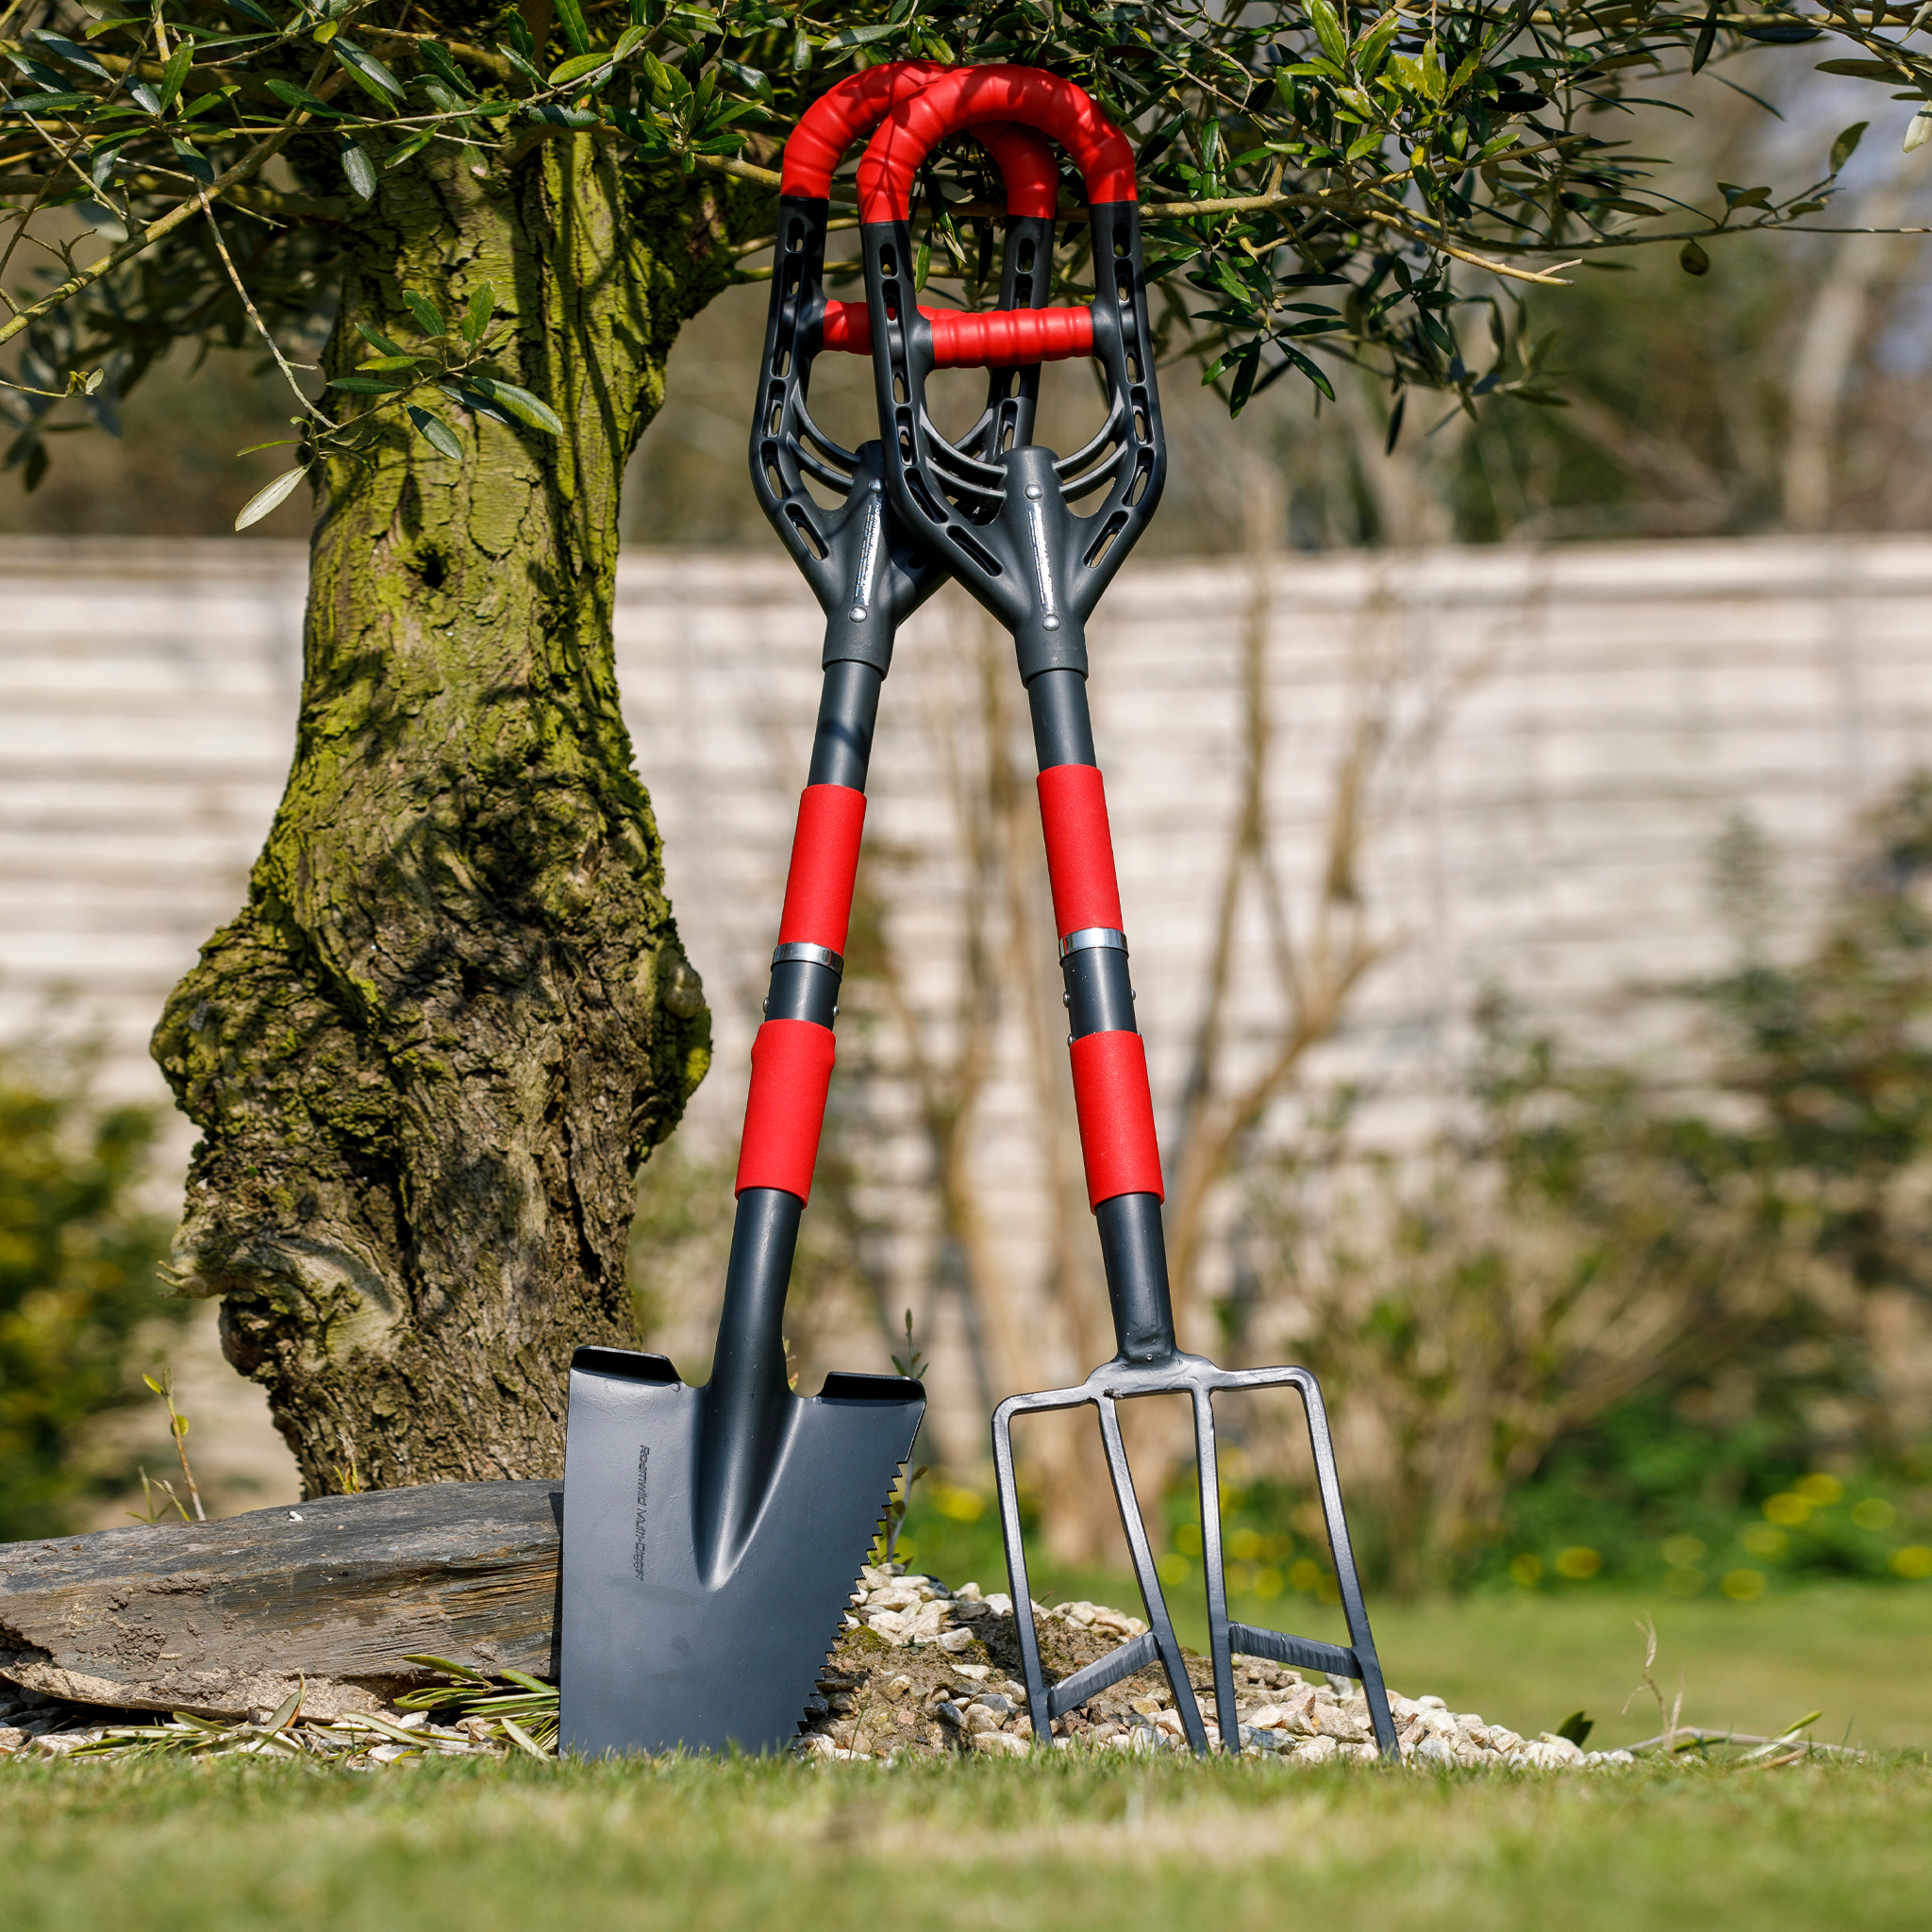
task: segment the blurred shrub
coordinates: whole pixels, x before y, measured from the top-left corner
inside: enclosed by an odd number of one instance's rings
[[[168,1246],[168,1224],[141,1208],[136,1196],[146,1173],[158,1120],[150,1108],[100,1106],[91,1096],[83,1058],[35,1060],[0,1056],[0,1541],[59,1534],[70,1528],[85,1497],[118,1487],[128,1473],[85,1454],[85,1424],[104,1411],[148,1396],[139,1377],[153,1357],[141,1347],[141,1331],[158,1320],[179,1322],[188,1305],[163,1299],[158,1271]]]
[[[1375,1566],[1399,1589],[1446,1584],[1506,1569],[1518,1584],[1664,1572],[1688,1591],[1712,1575],[1733,1595],[1750,1595],[1779,1569],[1911,1575],[1923,1546],[1927,1398],[1899,1341],[1932,1341],[1932,777],[1919,776],[1874,813],[1817,940],[1794,965],[1771,964],[1748,930],[1740,966],[1724,979],[1690,990],[1704,1050],[1697,1090],[1660,1084],[1637,1068],[1575,1063],[1550,1040],[1525,1035],[1499,1001],[1485,1008],[1467,1126],[1415,1162],[1367,1161],[1347,1143],[1345,1108],[1324,1136],[1257,1174],[1250,1196],[1258,1307],[1327,1383],[1357,1434],[1349,1469]],[[1843,1492],[1787,1524],[1764,1513],[1808,1480]]]
[[[1914,1579],[1931,1573],[1932,1514],[1925,1506],[1932,1467],[1922,1455],[1846,1457],[1840,1475],[1810,1467],[1811,1435],[1802,1412],[1776,1404],[1774,1389],[1764,1411],[1728,1428],[1685,1407],[1693,1391],[1659,1392],[1609,1411],[1594,1428],[1560,1440],[1535,1476],[1507,1497],[1500,1539],[1474,1555],[1468,1574],[1482,1582],[1561,1589],[1563,1555],[1581,1546],[1598,1558],[1589,1575],[1657,1585],[1680,1597],[1721,1591],[1747,1600],[1780,1579],[1832,1577],[1872,1580]]]

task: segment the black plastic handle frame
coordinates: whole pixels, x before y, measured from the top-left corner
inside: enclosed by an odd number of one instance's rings
[[[851,659],[888,670],[895,629],[946,580],[947,563],[906,532],[889,509],[887,464],[880,444],[870,441],[850,452],[826,434],[810,417],[809,389],[812,365],[824,348],[824,262],[830,205],[824,196],[786,193],[780,203],[772,294],[750,454],[753,484],[761,508],[810,586],[826,618],[824,665]],[[993,372],[986,408],[959,444],[969,461],[1030,440],[1037,409],[1041,371],[1036,365]],[[1054,225],[1051,216],[1020,214],[1008,216],[998,307],[1004,310],[1041,308],[1048,298]],[[829,510],[815,500],[806,485],[808,477],[843,500]]]
[[[893,506],[908,530],[1014,635],[1024,681],[1054,668],[1086,674],[1085,623],[1159,503],[1166,472],[1137,202],[1124,198],[1094,202],[1089,210],[1096,295],[1091,307],[1093,357],[1102,371],[1108,410],[1100,431],[1083,448],[1063,458],[1004,427],[989,445],[978,424],[971,437],[953,443],[938,431],[926,408],[926,385],[935,366],[931,330],[912,296],[910,226],[896,210],[861,227],[886,481]],[[1025,87],[1004,92],[965,85],[956,74],[933,85],[924,101],[947,103],[945,132],[968,131],[975,119],[994,116],[1039,127],[1048,121]],[[904,142],[897,110],[881,125],[861,169],[861,193],[894,134]],[[1070,82],[1015,68],[1003,71],[1076,97],[1091,115],[1092,104]],[[994,392],[1025,382],[1018,372],[994,372]],[[1097,494],[1099,505],[1083,514],[1073,506]],[[1050,260],[1036,266],[1042,286],[1049,279]],[[989,80],[1001,70],[976,70]]]

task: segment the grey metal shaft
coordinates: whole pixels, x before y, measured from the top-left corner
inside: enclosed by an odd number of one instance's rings
[[[784,1308],[803,1205],[797,1196],[777,1189],[747,1189],[738,1199],[724,1303],[706,1407],[699,1475],[698,1574],[714,1584],[735,1565],[763,1498],[782,1438],[789,1392],[783,1337]]]
[[[737,1562],[763,1501],[781,1445],[790,1391],[784,1342],[784,1312],[804,1202],[782,1189],[750,1188],[739,1196],[699,1461],[699,1574],[716,1582]],[[872,662],[837,658],[825,666],[808,782],[864,790],[884,672]],[[841,975],[833,966],[814,960],[781,958],[773,964],[766,1017],[803,1020],[832,1026]]]
[[[836,659],[825,666],[807,783],[839,785],[864,791],[884,672],[869,662],[847,658]]]
[[[1101,1202],[1095,1211],[1117,1345],[1124,1358],[1144,1362],[1166,1358],[1176,1348],[1159,1197],[1152,1193],[1128,1193]],[[1098,1032],[1137,1031],[1127,952],[1123,944],[1081,946],[1063,955],[1062,967],[1072,1041]],[[1072,764],[1097,766],[1084,675],[1056,668],[1034,675],[1026,686],[1039,765],[1042,771]]]

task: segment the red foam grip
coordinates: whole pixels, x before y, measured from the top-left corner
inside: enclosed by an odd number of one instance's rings
[[[782,161],[781,195],[824,199],[829,195],[832,177],[843,157],[900,102],[949,71],[936,62],[897,62],[869,69],[836,85],[808,108],[787,142]],[[1009,124],[975,125],[975,136],[993,156],[1005,181],[1008,215],[1052,217],[1057,211],[1059,181],[1058,162],[1048,142],[1032,128]]]
[[[1071,82],[1037,69],[1009,65],[956,68],[894,104],[875,133],[859,166],[860,220],[865,225],[907,219],[915,173],[933,148],[947,135],[991,121],[1011,121],[1040,129],[1064,147],[1081,170],[1092,204],[1138,200],[1132,147],[1082,90]]]
[[[1035,129],[1019,124],[991,122],[975,125],[974,136],[992,156],[1001,172],[1008,216],[1052,219],[1058,211],[1060,172],[1052,147]]]
[[[1094,926],[1123,931],[1124,927],[1102,774],[1095,766],[1069,764],[1050,768],[1039,774],[1038,786],[1057,931],[1061,937]]]
[[[831,1029],[807,1021],[780,1019],[763,1022],[751,1049],[752,1074],[734,1192],[752,1188],[780,1189],[808,1202],[837,1047]]]
[[[799,942],[821,945],[843,955],[866,806],[865,793],[849,787],[813,784],[802,791],[778,935],[780,944]]]
[[[1164,1199],[1164,1194],[1143,1041],[1136,1031],[1108,1031],[1076,1038],[1071,1044],[1072,1077],[1091,1208],[1122,1194],[1146,1192]]]
[[[1073,358],[1091,355],[1093,343],[1092,317],[1089,308],[966,312],[921,308],[932,330],[932,358],[934,367],[994,367]],[[865,303],[827,303],[821,340],[824,348],[869,356],[873,348],[870,310]]]
[[[781,195],[823,199],[828,197],[832,175],[846,153],[901,100],[948,71],[937,62],[893,62],[868,69],[842,81],[814,102],[796,125],[783,151]]]

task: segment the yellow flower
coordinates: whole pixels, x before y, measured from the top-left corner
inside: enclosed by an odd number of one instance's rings
[[[1533,1553],[1523,1553],[1514,1557],[1509,1566],[1509,1574],[1513,1581],[1522,1587],[1532,1587],[1540,1580],[1543,1571],[1541,1560]]]
[[[929,1492],[932,1505],[940,1513],[953,1521],[969,1524],[978,1521],[984,1513],[986,1506],[985,1499],[977,1492],[969,1489],[940,1484],[933,1487]]]
[[[1802,1493],[1788,1491],[1773,1495],[1764,1503],[1762,1512],[1768,1521],[1786,1527],[1799,1526],[1806,1522],[1814,1507],[1810,1499]]]
[[[1707,1547],[1702,1541],[1692,1536],[1680,1534],[1666,1539],[1661,1545],[1661,1552],[1667,1563],[1674,1566],[1689,1568],[1697,1565],[1707,1554]]]
[[[1725,1574],[1720,1587],[1725,1595],[1738,1602],[1755,1601],[1765,1593],[1767,1583],[1762,1573],[1748,1569],[1738,1569]]]
[[[1852,1520],[1859,1528],[1877,1531],[1890,1527],[1895,1519],[1896,1511],[1890,1503],[1880,1498],[1874,1497],[1861,1500],[1851,1511]]]
[[[1896,1552],[1891,1559],[1891,1567],[1898,1575],[1910,1579],[1921,1579],[1932,1575],[1932,1548],[1924,1545],[1907,1545]]]
[[[1844,1493],[1843,1484],[1837,1478],[1826,1474],[1817,1473],[1806,1476],[1795,1486],[1796,1491],[1814,1507],[1823,1507],[1839,1501]]]
[[[1788,1554],[1789,1539],[1785,1531],[1770,1524],[1756,1524],[1745,1528],[1741,1540],[1749,1553],[1763,1558],[1776,1558]]]
[[[1587,1546],[1572,1546],[1565,1549],[1556,1557],[1554,1566],[1559,1574],[1571,1579],[1581,1580],[1596,1575],[1602,1568],[1603,1559],[1599,1552]]]

